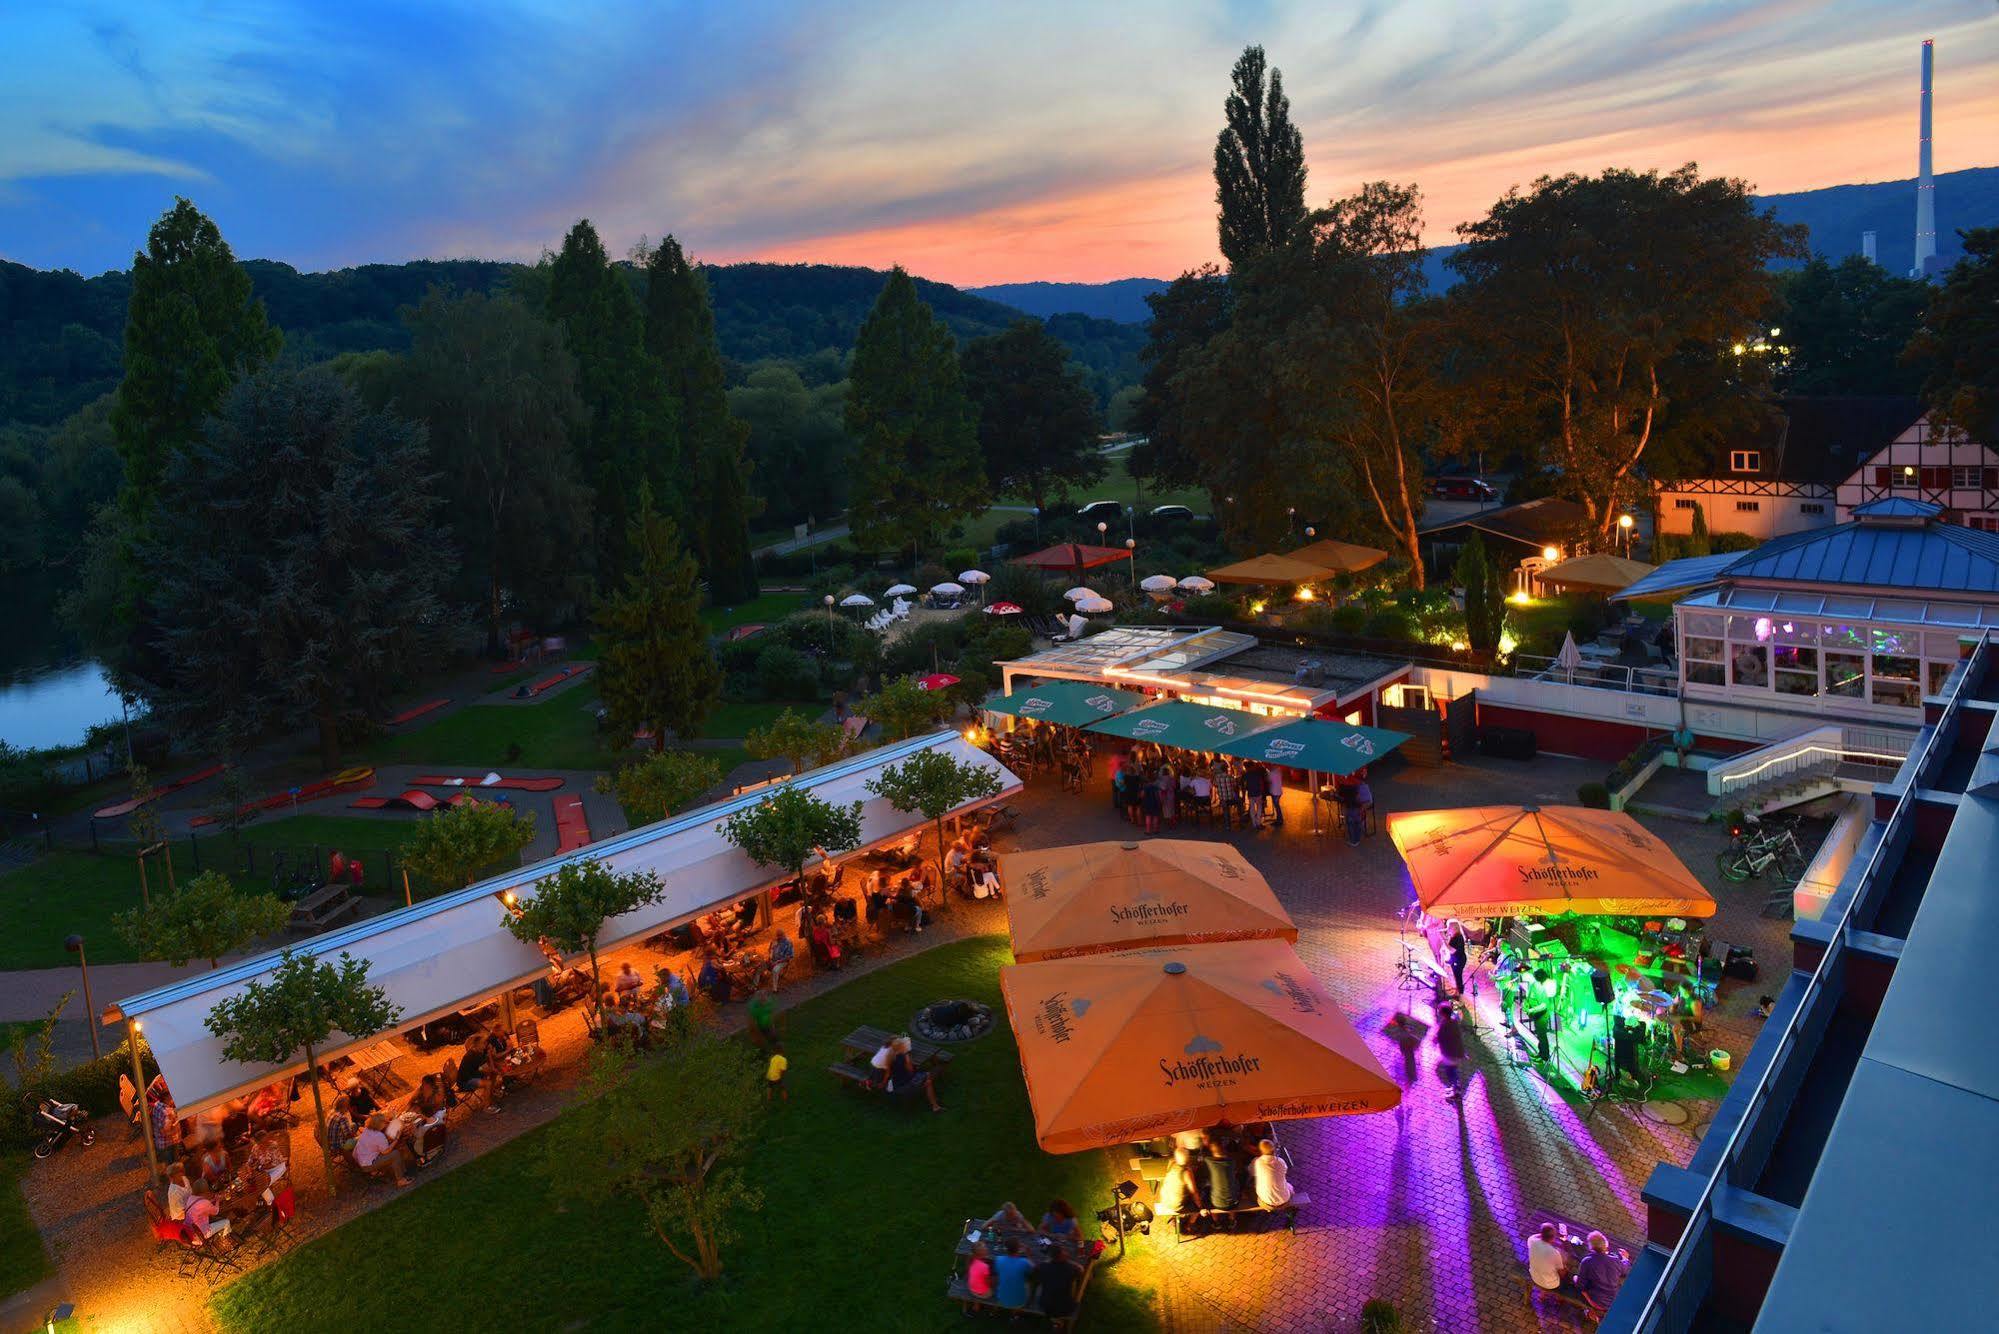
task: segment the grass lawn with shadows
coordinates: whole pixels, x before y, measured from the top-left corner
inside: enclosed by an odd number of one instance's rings
[[[230,1331],[319,1327],[334,1313],[350,1328],[402,1328],[427,1286],[478,1273],[478,1322],[500,1328],[658,1328],[742,1331],[829,1329],[957,1330],[966,1319],[943,1295],[961,1222],[1011,1199],[1036,1215],[1054,1195],[1070,1199],[1086,1217],[1106,1196],[1110,1180],[1104,1154],[1049,1156],[1036,1147],[1015,1045],[1006,1026],[962,1047],[939,1083],[943,1114],[862,1093],[827,1073],[842,1035],[863,1023],[899,1028],[931,1001],[962,996],[1000,1007],[997,970],[1010,956],[1003,936],[949,944],[851,981],[782,1015],[791,1100],[773,1108],[745,1161],[749,1176],[765,1195],[761,1212],[739,1219],[740,1235],[723,1249],[726,1277],[705,1289],[649,1232],[638,1207],[622,1198],[586,1212],[563,1213],[553,1206],[539,1130],[438,1177],[225,1287],[212,1301],[218,1322]],[[1114,1247],[1091,1283],[1082,1317],[1093,1329],[1157,1329],[1153,1293],[1119,1276]]]
[[[804,605],[802,597],[796,593],[762,593],[758,597],[733,607],[712,606],[702,609],[702,619],[711,633],[721,633],[740,625],[756,623],[771,623],[781,620]]]
[[[0,1298],[28,1289],[53,1271],[41,1237],[30,1215],[18,1181],[32,1161],[24,1153],[0,1153]]]
[[[699,736],[711,739],[732,739],[746,737],[750,731],[766,727],[788,709],[797,711],[808,719],[817,719],[827,707],[818,701],[723,701],[702,727]]]
[[[63,940],[73,932],[86,932],[88,957],[92,963],[131,962],[137,957],[109,927],[110,916],[142,902],[138,866],[132,857],[60,850],[45,855],[30,865],[0,874],[0,970],[75,966],[75,956],[64,950]],[[185,869],[184,846],[176,849],[176,870]]]
[[[529,774],[540,769],[593,770],[613,767],[620,757],[610,744],[609,734],[598,731],[595,714],[599,699],[594,689],[571,689],[534,704],[474,704],[413,731],[379,738],[368,747],[367,759],[374,764],[418,763],[461,768],[504,769],[511,775]],[[518,745],[519,757],[509,759],[509,750]]]

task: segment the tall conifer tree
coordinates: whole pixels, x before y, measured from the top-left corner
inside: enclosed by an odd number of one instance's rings
[[[906,271],[896,267],[857,336],[845,409],[847,426],[857,445],[849,523],[858,542],[876,549],[892,549],[929,542],[944,524],[980,511],[987,493],[974,416],[964,390],[956,349],[949,330],[920,299]]]
[[[675,522],[655,508],[649,487],[642,485],[635,499],[628,544],[631,566],[621,583],[600,604],[596,619],[600,656],[601,695],[614,727],[625,737],[642,728],[652,729],[654,750],[663,749],[667,731],[686,737],[696,732],[720,700],[721,676],[701,617],[697,566],[684,548]]]
[[[1225,102],[1226,125],[1218,137],[1215,153],[1220,251],[1234,268],[1288,243],[1301,229],[1306,216],[1305,195],[1306,172],[1301,135],[1292,121],[1280,71],[1268,69],[1263,47],[1250,45],[1242,53],[1232,70],[1232,90]]]
[[[666,389],[677,407],[680,444],[689,482],[698,498],[690,513],[689,537],[709,586],[710,599],[717,604],[735,604],[755,597],[758,589],[747,531],[752,508],[744,446],[749,429],[730,413],[723,366],[705,280],[671,235],[646,257],[645,344],[663,371]]]

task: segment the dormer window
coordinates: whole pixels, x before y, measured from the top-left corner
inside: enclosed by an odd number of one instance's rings
[[[1760,451],[1752,450],[1736,450],[1731,452],[1730,468],[1733,473],[1752,473],[1759,472],[1761,467],[1761,458]]]

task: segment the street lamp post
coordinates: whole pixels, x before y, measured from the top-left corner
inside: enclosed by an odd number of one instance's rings
[[[1617,522],[1620,529],[1624,544],[1624,553],[1627,558],[1631,557],[1633,533],[1635,521],[1634,517],[1629,513],[1624,513],[1619,515]]]
[[[1137,585],[1135,566],[1135,538],[1129,537],[1125,544],[1127,549],[1132,585],[1135,592]]]
[[[81,934],[72,934],[64,941],[66,950],[77,955],[81,972],[86,1011],[86,1022],[89,1028],[94,1058],[101,1059],[101,1050],[97,1019],[89,981],[84,938]]]
[[[828,652],[832,652],[834,648],[833,616],[834,596],[829,593],[822,598],[826,609],[828,624]]]

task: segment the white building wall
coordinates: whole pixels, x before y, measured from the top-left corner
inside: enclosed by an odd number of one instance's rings
[[[1658,494],[1657,531],[1681,536],[1691,532],[1695,507],[1705,510],[1709,532],[1746,533],[1760,541],[1834,523],[1835,504],[1829,497],[1798,494],[1766,495],[1719,494],[1662,488]]]

